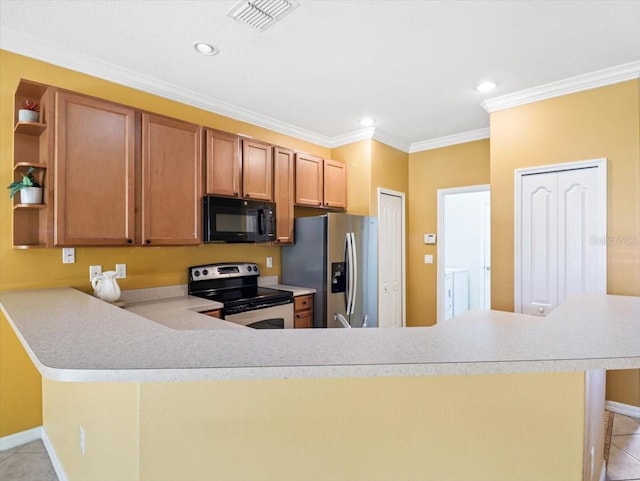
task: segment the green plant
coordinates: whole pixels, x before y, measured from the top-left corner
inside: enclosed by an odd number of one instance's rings
[[[33,175],[34,168],[30,167],[26,174],[22,174],[22,181],[14,181],[6,188],[10,189],[10,198],[13,198],[17,192],[27,187],[41,187]]]
[[[22,107],[23,109],[30,110],[35,112],[39,112],[39,104],[36,103],[28,99],[27,99],[23,102]]]

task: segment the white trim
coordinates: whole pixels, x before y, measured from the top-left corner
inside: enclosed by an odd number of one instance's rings
[[[64,471],[59,459],[56,454],[55,450],[48,436],[46,431],[43,426],[42,431],[42,440],[58,479],[58,481],[69,481]]]
[[[515,193],[514,208],[514,313],[522,313],[521,257],[522,227],[519,221],[522,202],[522,195],[521,188],[523,175],[528,175],[594,167],[598,168],[598,187],[603,196],[604,202],[599,203],[597,214],[602,231],[600,235],[606,237],[607,229],[607,158],[601,158],[588,160],[546,165],[535,167],[514,169],[514,189]],[[598,261],[600,267],[599,271],[601,276],[599,280],[601,293],[607,294],[607,252],[606,243],[600,251]]]
[[[436,322],[439,323],[444,319],[444,306],[442,301],[444,286],[444,271],[445,267],[444,258],[445,254],[444,249],[445,230],[444,225],[444,199],[446,195],[490,191],[490,184],[479,184],[470,186],[441,189],[437,189],[437,225],[436,258],[437,280],[436,286],[437,288],[437,303]]]
[[[409,143],[395,137],[379,130],[375,130],[372,138],[377,141],[401,151],[407,153],[409,152],[410,147]]]
[[[431,150],[448,146],[465,143],[478,140],[486,139],[490,137],[490,130],[488,127],[450,135],[442,137],[410,144],[409,153],[413,153],[427,150]]]
[[[328,139],[327,147],[332,148],[338,147],[349,144],[364,140],[372,139],[374,135],[375,131],[375,127],[366,127],[368,128],[361,129],[344,134]]]
[[[401,219],[402,223],[401,236],[401,245],[402,291],[402,327],[406,327],[406,272],[406,202],[405,193],[384,188],[378,187],[377,189],[378,219],[380,218],[379,208],[381,195],[389,195],[398,197],[401,199],[402,211]],[[378,282],[378,299],[382,298],[380,295],[381,283]],[[378,277],[380,270],[380,255],[378,255]],[[378,314],[378,327],[380,324],[380,317]],[[380,230],[380,222],[378,222],[378,230]],[[378,238],[380,238],[380,234],[378,231]]]
[[[2,437],[0,437],[0,451],[11,449],[28,443],[36,440],[41,439],[42,426],[41,426],[23,431]]]
[[[608,411],[619,414],[636,418],[640,419],[640,406],[635,406],[627,404],[607,400],[605,404],[605,409]]]
[[[602,465],[598,481],[606,481],[606,472],[607,466],[605,462],[603,462]]]
[[[549,83],[510,94],[485,100],[480,105],[489,113],[568,94],[579,92],[634,79],[640,78],[640,60],[629,63]]]

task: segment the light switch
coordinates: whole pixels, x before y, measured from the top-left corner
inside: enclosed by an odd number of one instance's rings
[[[424,255],[424,263],[427,264],[433,264],[433,255]]]
[[[424,243],[427,244],[436,244],[436,234],[429,234],[425,233],[424,236]]]

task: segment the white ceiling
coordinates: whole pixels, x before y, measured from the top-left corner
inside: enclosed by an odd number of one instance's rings
[[[94,0],[50,1],[0,0],[0,47],[149,91],[325,145],[335,144],[362,128],[357,121],[366,115],[376,119],[375,136],[408,151],[412,144],[489,127],[489,117],[481,101],[640,60],[640,1],[376,1],[299,0],[299,7],[261,33],[226,16],[237,1],[130,1]],[[209,58],[196,53],[194,43],[207,42],[219,47],[220,53]],[[496,80],[498,88],[482,95],[473,88],[484,79]]]

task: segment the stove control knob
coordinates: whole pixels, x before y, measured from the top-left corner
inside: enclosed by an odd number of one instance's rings
[[[202,273],[204,276],[208,275],[209,271],[206,269],[205,268],[202,272]]]
[[[200,271],[197,270],[193,272],[194,277],[199,277],[200,275]]]

